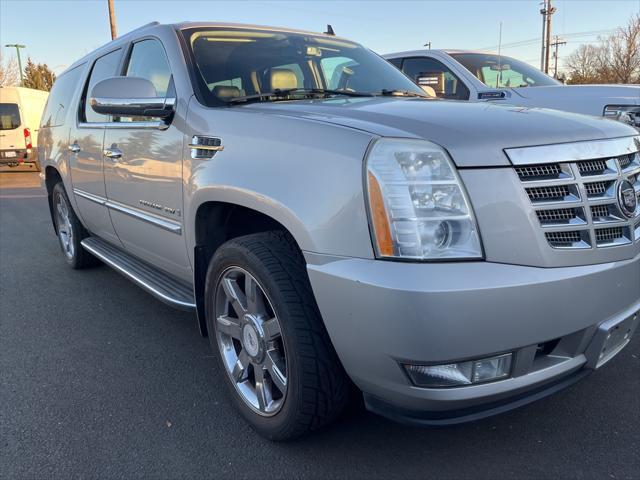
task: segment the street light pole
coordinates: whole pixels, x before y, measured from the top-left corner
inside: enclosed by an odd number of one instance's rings
[[[24,83],[24,73],[22,67],[20,52],[20,49],[25,48],[26,48],[26,46],[21,44],[6,44],[5,47],[9,47],[10,48],[12,47],[16,49],[17,55],[17,59],[19,68],[21,85]]]

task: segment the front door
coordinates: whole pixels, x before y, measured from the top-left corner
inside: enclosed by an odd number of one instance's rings
[[[106,203],[106,196],[103,167],[103,143],[106,123],[111,119],[107,116],[99,114],[93,111],[88,101],[92,89],[95,84],[104,79],[116,75],[122,56],[122,49],[120,48],[98,58],[90,68],[89,76],[85,83],[77,114],[76,121],[72,123],[69,141],[69,160],[73,189],[79,214],[84,224],[91,232],[117,245],[121,245],[114,230]]]
[[[125,248],[138,257],[162,268],[173,275],[188,280],[192,280],[192,273],[188,259],[183,229],[182,200],[182,133],[172,124],[168,126],[158,119],[140,118],[115,118],[113,123],[107,125],[104,139],[105,161],[105,184],[109,208],[115,229]],[[158,97],[175,96],[170,67],[162,44],[156,38],[147,38],[132,44],[128,61],[124,68],[125,75],[148,79],[153,83]]]

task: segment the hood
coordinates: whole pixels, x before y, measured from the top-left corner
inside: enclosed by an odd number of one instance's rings
[[[461,167],[490,166],[505,166],[510,165],[503,149],[530,146],[583,141],[637,135],[637,131],[621,123],[606,119],[550,110],[483,103],[473,103],[405,98],[378,98],[359,98],[314,100],[252,104],[237,108],[263,114],[292,117],[335,124],[366,131],[379,136],[418,138],[429,140],[447,149],[456,164]]]
[[[582,105],[581,112],[596,115],[602,115],[606,105],[640,105],[640,85],[554,85],[552,86],[529,87],[511,88],[516,95],[511,101],[518,97],[534,100],[538,106],[563,109],[569,105],[578,107]],[[572,108],[571,111],[579,111]]]

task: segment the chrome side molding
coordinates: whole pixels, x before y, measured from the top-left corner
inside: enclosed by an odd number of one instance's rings
[[[103,205],[112,210],[117,211],[138,219],[154,225],[158,227],[181,236],[182,228],[180,223],[156,216],[138,209],[133,208],[118,202],[113,201],[103,197],[78,189],[73,188],[74,194],[98,204]]]

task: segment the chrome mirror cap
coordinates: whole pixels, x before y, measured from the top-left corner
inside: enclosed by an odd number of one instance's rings
[[[136,77],[111,77],[96,83],[91,92],[90,105],[95,112],[101,114],[128,117],[147,117],[166,118],[174,113],[176,100],[174,97],[159,97],[153,84],[148,80]]]

